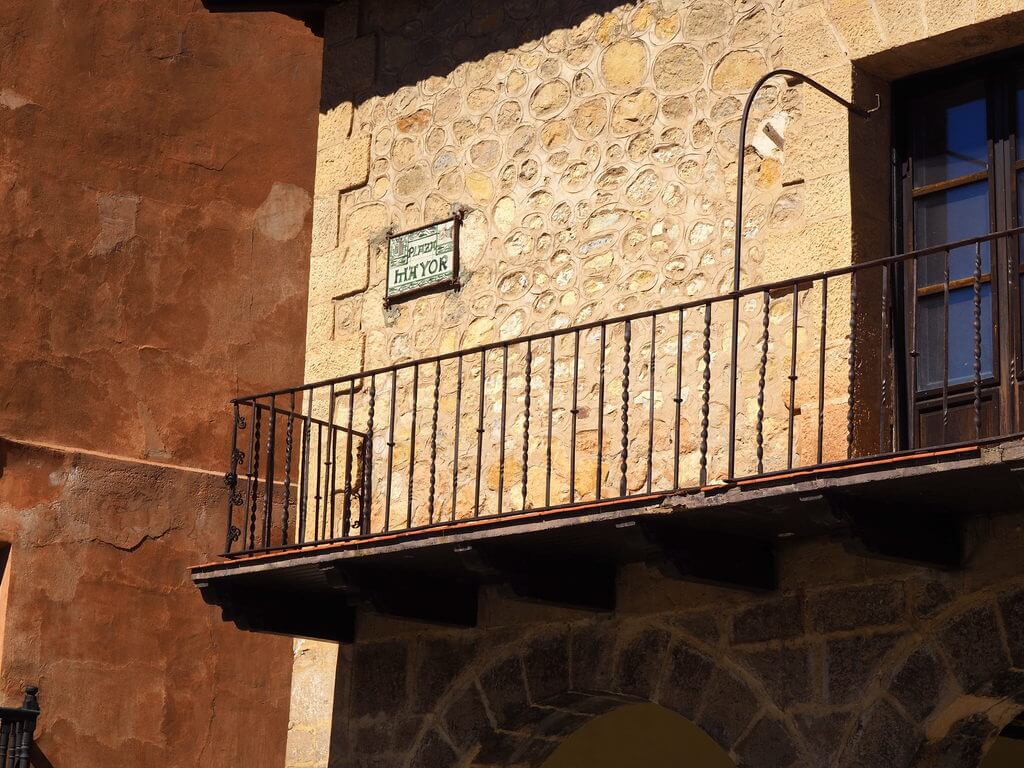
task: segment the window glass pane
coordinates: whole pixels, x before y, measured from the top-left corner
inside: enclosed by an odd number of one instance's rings
[[[982,235],[989,232],[988,182],[982,181],[947,190],[929,194],[914,201],[914,249],[921,249]],[[969,245],[950,251],[950,276],[952,280],[972,276],[975,269],[975,246]],[[929,285],[943,282],[944,256],[940,253],[920,259],[918,265],[918,285]],[[983,273],[989,272],[989,248],[986,242],[982,247]]]
[[[935,90],[913,100],[911,113],[914,121],[913,139],[914,185],[921,186],[986,170],[987,166],[987,117],[984,86],[979,80],[945,89]]]
[[[917,390],[941,388],[943,381],[944,354],[944,296],[940,293],[921,298],[918,302],[917,335]],[[974,381],[974,287],[951,290],[949,300],[949,384],[954,385]],[[981,345],[982,377],[992,376],[992,349],[993,333],[990,284],[981,286],[980,298],[981,318]]]

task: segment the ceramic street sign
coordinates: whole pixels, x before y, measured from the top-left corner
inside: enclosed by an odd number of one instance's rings
[[[458,271],[458,220],[453,218],[417,229],[391,236],[388,241],[388,269],[385,301],[389,302],[442,287],[456,287]]]

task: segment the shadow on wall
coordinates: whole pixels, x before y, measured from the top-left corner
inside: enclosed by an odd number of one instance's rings
[[[636,765],[646,768],[734,768],[734,764],[718,744],[693,723],[680,715],[656,704],[637,704],[622,707],[587,723],[573,734],[548,758],[541,768],[619,768]]]
[[[389,95],[404,86],[414,86],[432,77],[445,77],[463,63],[478,61],[490,54],[515,49],[559,29],[563,32],[566,47],[570,47],[569,30],[591,16],[600,15],[620,6],[634,4],[617,0],[480,0],[470,3],[453,0],[430,4],[412,0],[387,3],[360,3],[360,18],[339,19],[340,23],[354,25],[355,29],[332,30],[330,19],[326,28],[321,112],[327,112],[345,102],[361,103],[374,96]],[[373,78],[375,60],[377,73]]]

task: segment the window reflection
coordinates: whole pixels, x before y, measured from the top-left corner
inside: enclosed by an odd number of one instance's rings
[[[988,165],[987,136],[988,132],[986,106],[983,85],[978,80],[939,91],[935,91],[914,100],[913,156],[914,160],[914,186],[922,186],[986,170]]]

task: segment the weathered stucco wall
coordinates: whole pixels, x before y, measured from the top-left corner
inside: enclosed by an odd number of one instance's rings
[[[188,566],[216,557],[224,535],[224,489],[220,474],[52,449],[0,440],[0,539],[12,544],[4,578],[7,596],[0,676],[5,702],[18,703],[25,683],[39,684],[42,715],[37,732],[39,753],[54,766],[255,766],[278,768],[284,761],[290,659],[288,639],[241,633],[204,602],[186,575]]]
[[[0,224],[0,306],[5,328],[0,338],[0,434],[195,466],[220,467],[227,456],[226,400],[242,392],[296,381],[302,366],[301,338],[306,285],[320,43],[301,22],[274,15],[210,14],[199,4],[173,1],[142,4],[79,1],[57,5],[14,0],[0,10]]]
[[[0,539],[11,542],[2,665],[5,704],[19,703],[24,683],[41,685],[40,751],[54,765],[281,766],[284,750],[291,657],[287,640],[243,635],[222,623],[218,611],[205,605],[185,577],[187,566],[211,559],[223,544],[229,398],[242,392],[293,383],[301,378],[321,43],[301,22],[273,14],[210,14],[199,2],[11,1],[0,4],[0,365]]]
[[[774,81],[756,102],[747,151],[744,286],[888,255],[889,79],[1021,43],[1021,2],[944,3],[921,0],[576,2],[387,3],[348,1],[327,13],[307,327],[307,381],[721,293],[731,288],[738,116],[749,85],[772,67],[794,67],[868,107],[880,96],[880,110],[864,125],[809,89]],[[462,289],[384,308],[386,233],[445,218],[454,205],[466,209],[461,245]],[[292,740],[289,766],[321,765],[326,759],[337,653],[332,649],[303,643],[291,717],[304,740]],[[833,282],[826,339],[825,459],[846,455],[850,282]],[[790,307],[778,301],[770,318],[772,361],[767,372],[765,439],[777,462],[787,417],[788,360]],[[739,432],[751,461],[761,305],[756,299],[741,306]],[[714,316],[711,459],[721,467],[727,407],[728,318]],[[500,373],[489,365],[484,496],[518,491],[519,452],[510,448],[503,487],[494,455]],[[685,335],[686,471],[694,471],[701,366],[699,328]],[[797,383],[796,463],[814,456],[817,378],[803,375]],[[798,335],[801,368],[818,357],[820,292],[800,290]],[[511,431],[522,427],[524,350],[510,354]],[[440,384],[439,455],[449,455],[454,384],[449,370]],[[390,441],[411,444],[408,388],[406,384]],[[630,424],[644,423],[645,368],[634,363],[639,391],[628,406]],[[580,476],[593,477],[594,429],[582,426]],[[408,452],[395,454],[395,500],[404,511]],[[859,439],[878,440],[873,410],[853,414]],[[337,726],[337,760],[360,739],[359,726]],[[534,360],[535,392],[544,391],[550,361],[542,349]],[[418,419],[430,424],[430,371],[425,371]],[[567,435],[568,404],[555,402],[556,441]],[[675,445],[662,444],[653,471],[666,474]],[[646,359],[648,326],[635,328],[637,361]],[[674,338],[659,331],[659,351],[674,358]],[[672,415],[668,397],[655,403],[659,425]],[[476,392],[480,366],[469,365],[465,391]],[[386,440],[374,442],[376,473],[386,460]],[[645,437],[628,451],[634,464],[645,459]],[[606,395],[611,413],[621,406],[614,379]],[[674,379],[674,362],[658,366],[658,382]],[[433,757],[446,753],[430,735],[423,746]],[[860,385],[859,402],[877,402],[870,385]],[[415,522],[424,522],[425,499],[414,498]],[[618,433],[607,435],[606,457],[617,451]],[[378,415],[391,405],[380,381]],[[557,380],[572,378],[562,359],[557,359]],[[524,506],[537,506],[538,489],[529,487]],[[319,685],[316,711],[301,710]],[[367,412],[357,399],[356,424],[366,424]],[[877,374],[858,362],[859,380]],[[646,479],[630,470],[631,491]],[[343,654],[338,668],[344,678],[351,660]],[[595,371],[593,344],[583,364]],[[367,738],[387,737],[367,723]],[[869,323],[862,343],[876,343]],[[333,717],[343,723],[347,698]],[[446,487],[437,500],[445,516]],[[541,416],[533,435],[548,429]]]

